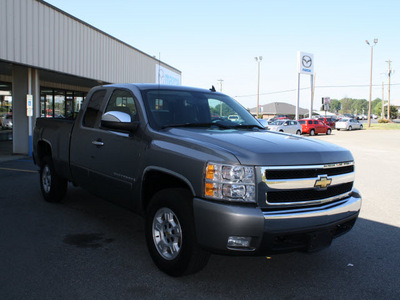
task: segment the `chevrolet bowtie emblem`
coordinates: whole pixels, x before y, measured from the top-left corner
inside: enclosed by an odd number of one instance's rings
[[[315,183],[314,187],[321,190],[325,189],[332,183],[332,179],[327,177],[328,176],[324,175],[322,176],[317,176],[319,177],[318,180],[315,181]]]

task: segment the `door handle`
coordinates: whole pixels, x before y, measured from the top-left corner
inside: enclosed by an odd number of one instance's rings
[[[92,144],[99,147],[104,145],[104,143],[100,140],[94,140],[96,141],[92,141]]]

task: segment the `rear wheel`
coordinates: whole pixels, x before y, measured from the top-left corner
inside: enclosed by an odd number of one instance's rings
[[[363,130],[363,125],[360,125],[360,130]]]
[[[315,134],[315,130],[313,129],[311,129],[309,134],[310,136],[314,136]]]
[[[47,202],[60,202],[64,197],[67,191],[67,187],[68,181],[56,174],[54,167],[53,162],[50,156],[43,157],[42,163],[40,169],[40,185],[43,196]]]
[[[182,189],[168,189],[160,191],[154,195],[149,205],[146,216],[146,222],[145,233],[147,244],[151,257],[158,268],[169,275],[174,276],[179,276],[186,275],[197,272],[204,268],[208,261],[210,254],[199,247],[196,236],[193,213],[192,200],[192,195],[188,190]]]
[[[352,130],[352,126],[349,126],[348,130],[351,131]]]

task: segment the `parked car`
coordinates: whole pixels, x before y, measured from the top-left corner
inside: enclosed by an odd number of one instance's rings
[[[343,118],[337,122],[336,123],[336,128],[337,130],[341,130],[342,129],[351,131],[353,129],[358,129],[362,130],[363,129],[363,125],[357,120],[353,118]]]
[[[282,132],[290,133],[300,135],[302,132],[302,127],[297,121],[291,120],[277,120],[277,121],[270,123],[267,127],[268,130]]]
[[[317,119],[320,121],[331,128],[332,129],[336,128],[335,127],[335,124],[336,122],[334,118],[326,117],[322,117]]]
[[[3,129],[12,129],[13,125],[13,121],[12,116],[11,114],[7,114],[2,121],[2,124],[1,125]]]
[[[329,135],[331,134],[332,130],[330,127],[318,120],[312,119],[302,119],[298,121],[301,124],[302,128],[302,133],[305,133],[310,135],[311,136],[321,133],[323,133]]]

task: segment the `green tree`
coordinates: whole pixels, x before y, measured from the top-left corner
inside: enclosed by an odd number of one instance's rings
[[[337,113],[341,110],[341,102],[339,100],[335,99],[331,99],[330,104],[330,112]]]
[[[353,99],[349,98],[344,98],[340,100],[340,102],[342,106],[341,113],[352,113]]]

